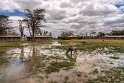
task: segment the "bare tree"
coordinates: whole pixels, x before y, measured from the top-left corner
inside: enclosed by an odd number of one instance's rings
[[[21,36],[22,39],[24,35],[24,27],[22,26],[23,22],[23,20],[18,20],[19,22],[19,29]]]
[[[49,32],[49,36],[53,37],[52,36],[52,32]]]

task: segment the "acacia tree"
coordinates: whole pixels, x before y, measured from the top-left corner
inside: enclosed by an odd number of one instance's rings
[[[26,18],[24,20],[27,25],[27,26],[29,29],[30,34],[32,38],[32,41],[35,41],[35,37],[34,39],[35,34],[37,31],[38,29],[39,31],[39,27],[43,26],[41,25],[41,21],[45,21],[45,15],[44,14],[45,10],[43,9],[36,9],[32,11],[28,9],[25,10],[26,16]]]
[[[97,33],[93,31],[91,31],[90,36],[91,37],[95,34]]]
[[[0,34],[6,34],[7,33],[7,29],[9,28],[8,22],[9,24],[8,16],[0,15]]]
[[[61,37],[65,37],[66,35],[66,37],[69,36],[74,35],[73,31],[68,31],[70,32],[62,32]]]
[[[124,35],[124,30],[114,30],[109,34],[114,35]]]
[[[97,36],[98,37],[103,38],[105,35],[105,33],[103,32],[99,32]]]

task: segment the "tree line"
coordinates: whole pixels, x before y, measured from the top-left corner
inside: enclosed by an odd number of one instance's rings
[[[25,12],[25,18],[22,20],[18,20],[19,24],[19,29],[21,38],[23,38],[24,34],[24,29],[27,28],[31,37],[32,37],[32,41],[35,41],[35,38],[34,38],[36,34],[45,35],[49,34],[51,37],[52,33],[48,33],[50,32],[43,30],[42,32],[40,28],[45,26],[42,25],[42,22],[46,22],[45,19],[45,10],[43,9],[34,9],[36,10],[25,9],[24,14]],[[2,15],[0,15],[0,34],[6,34],[8,29],[11,29],[9,25],[8,27],[9,21],[8,16]]]
[[[75,35],[73,31],[68,31],[60,33],[62,34],[57,38],[60,39],[68,39],[69,36],[77,36],[79,38],[77,39],[90,38],[102,38],[106,35],[111,35],[109,36],[114,35],[112,36],[124,35],[124,30],[114,30],[110,32],[111,33],[100,32],[97,33],[93,31],[91,33],[90,32],[88,36],[88,33],[77,35]]]

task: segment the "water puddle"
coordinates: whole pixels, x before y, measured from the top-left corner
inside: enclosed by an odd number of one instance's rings
[[[77,51],[79,52],[75,55],[69,56],[66,55],[66,50],[59,49],[53,48],[56,46],[60,46],[62,45],[54,41],[54,43],[50,45],[46,45],[36,46],[38,45],[32,46],[24,43],[22,47],[18,47],[6,49],[5,55],[7,56],[4,58],[10,57],[8,62],[6,63],[8,64],[1,65],[0,76],[0,83],[84,83],[88,82],[88,80],[92,79],[96,79],[101,72],[105,70],[110,70],[111,68],[124,67],[124,54],[122,53],[117,53],[111,48],[107,48],[97,49],[91,52],[87,51]]]

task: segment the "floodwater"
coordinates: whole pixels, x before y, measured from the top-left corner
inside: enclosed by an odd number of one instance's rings
[[[90,80],[95,79],[100,75],[102,71],[107,70],[109,70],[113,68],[124,67],[124,54],[122,53],[118,53],[113,50],[113,47],[108,48],[104,47],[106,48],[97,49],[91,52],[87,51],[79,51],[78,49],[77,53],[70,56],[67,56],[66,54],[66,50],[58,49],[54,47],[58,46],[62,46],[56,42],[51,45],[46,44],[42,45],[32,45],[24,44],[20,47],[4,47],[5,53],[1,54],[4,56],[3,58],[7,59],[7,63],[6,61],[5,63],[0,65],[0,83],[87,83],[89,79]],[[122,83],[124,82],[122,79],[121,81]]]

